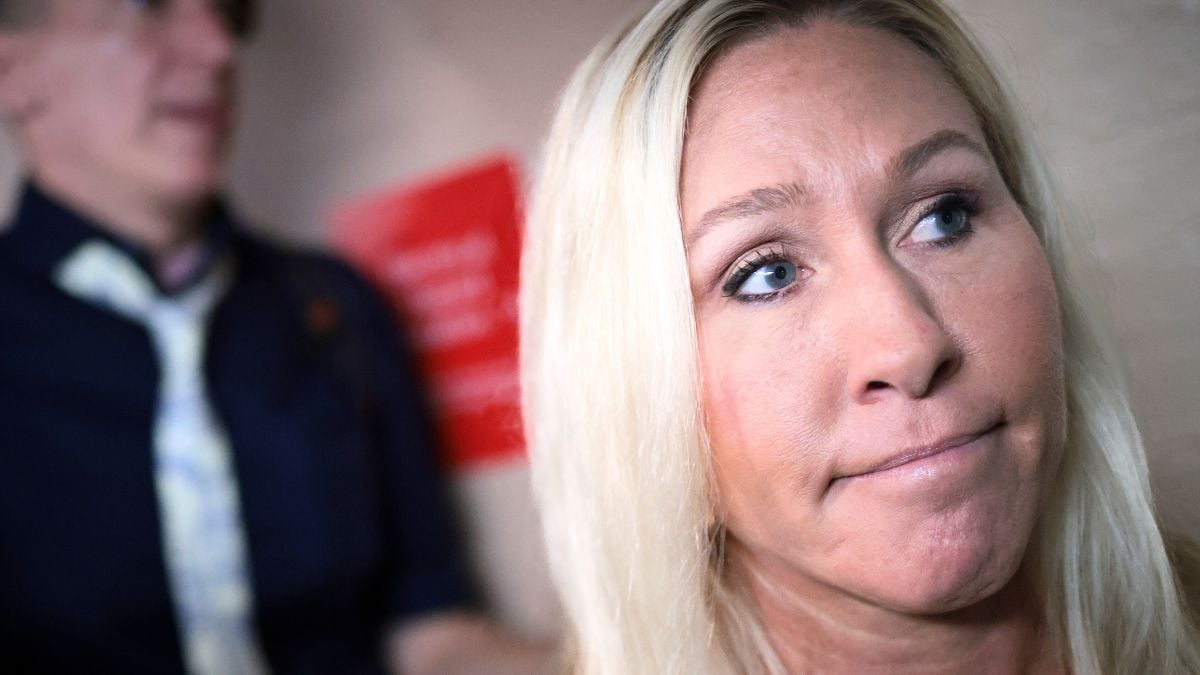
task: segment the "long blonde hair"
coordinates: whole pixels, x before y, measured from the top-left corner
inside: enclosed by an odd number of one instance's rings
[[[577,672],[610,675],[780,672],[781,668],[744,593],[728,580],[720,562],[709,455],[703,427],[697,337],[677,200],[689,93],[710,59],[733,43],[822,18],[882,29],[908,40],[942,66],[972,106],[1008,188],[1037,231],[1055,274],[1061,301],[1068,400],[1068,437],[1058,482],[1031,541],[1051,638],[1074,673],[1200,673],[1197,632],[1189,622],[1153,511],[1144,451],[1118,370],[1087,309],[1068,220],[1054,207],[1048,177],[1004,88],[979,48],[951,12],[933,0],[664,0],[585,59],[566,90],[547,145],[533,202],[522,266],[522,369],[525,419],[552,570],[569,620]]]

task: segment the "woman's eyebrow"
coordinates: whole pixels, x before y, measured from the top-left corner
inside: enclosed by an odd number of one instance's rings
[[[711,209],[702,216],[694,230],[686,237],[685,246],[689,248],[723,222],[740,219],[795,207],[802,199],[805,193],[800,184],[792,182],[756,188],[734,197]],[[899,182],[909,178],[938,154],[954,149],[966,149],[978,155],[987,162],[991,161],[989,152],[981,145],[962,132],[954,129],[943,129],[901,151],[888,164],[887,173],[892,182]]]
[[[803,199],[804,192],[798,183],[782,183],[771,186],[756,188],[728,200],[708,211],[701,218],[697,226],[687,238],[686,245],[691,246],[722,222],[741,219],[769,212],[784,210],[795,206]]]
[[[935,156],[950,149],[966,149],[978,155],[987,162],[991,162],[990,153],[984,147],[960,131],[952,129],[944,129],[910,146],[897,155],[889,164],[888,175],[895,183],[910,178]]]

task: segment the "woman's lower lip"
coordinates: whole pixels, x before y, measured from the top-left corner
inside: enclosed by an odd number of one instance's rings
[[[871,472],[840,478],[833,482],[885,482],[914,480],[924,482],[935,480],[943,476],[947,477],[958,470],[967,469],[983,455],[985,450],[993,444],[1001,425],[997,425],[967,442],[957,445],[901,463],[885,467]]]

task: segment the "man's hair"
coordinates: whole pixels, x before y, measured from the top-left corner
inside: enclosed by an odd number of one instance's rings
[[[43,18],[49,8],[50,0],[0,0],[0,28],[9,28],[26,26]]]
[[[720,526],[702,405],[697,335],[678,204],[680,168],[690,90],[714,55],[732,44],[823,18],[877,28],[902,37],[935,59],[973,107],[1004,181],[1043,243],[1060,294],[1069,429],[1061,468],[1030,544],[1051,639],[1075,673],[1200,672],[1200,642],[1188,618],[1152,507],[1146,458],[1123,382],[1091,311],[1071,219],[1061,214],[1049,180],[1003,85],[959,20],[937,0],[663,0],[615,38],[600,45],[577,71],[566,91],[550,136],[531,210],[522,265],[521,350],[525,425],[551,566],[569,621],[577,674],[631,673],[782,672],[752,602],[722,565]]]
[[[50,8],[51,0],[0,0],[0,29],[26,27],[44,19]],[[240,38],[251,37],[257,27],[258,4],[257,0],[221,0],[216,4],[216,8],[228,23],[231,31]]]

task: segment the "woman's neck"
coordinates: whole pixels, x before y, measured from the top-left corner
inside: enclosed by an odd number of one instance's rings
[[[762,560],[735,544],[731,544],[731,572],[739,576],[743,588],[756,607],[767,638],[788,673],[910,672],[929,673],[1029,673],[1048,674],[1066,672],[1045,633],[1040,605],[1021,571],[999,592],[981,602],[949,612],[937,614],[916,614],[895,610],[849,594],[783,566],[779,560]]]

